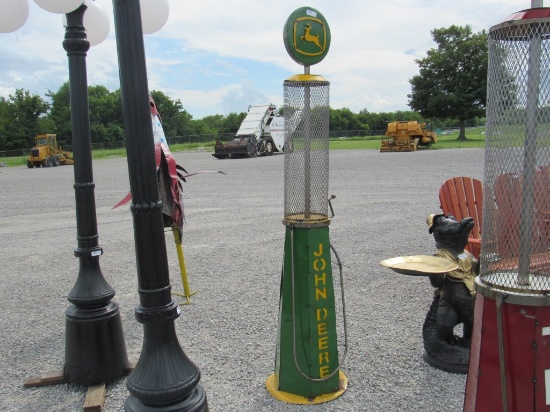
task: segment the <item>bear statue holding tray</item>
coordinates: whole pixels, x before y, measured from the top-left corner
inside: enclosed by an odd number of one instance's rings
[[[468,237],[474,225],[473,218],[467,218],[457,221],[452,215],[432,214],[428,218],[429,233],[433,235],[437,251],[435,255],[450,261],[456,265],[456,269],[440,274],[429,274],[430,283],[436,288],[433,300],[423,326],[423,335],[425,352],[424,358],[431,366],[454,373],[467,373],[469,351],[473,325],[475,297],[474,284],[475,277],[479,274],[479,261],[469,252],[464,249],[468,242]],[[454,332],[455,326],[462,324],[462,336],[457,336]]]
[[[400,274],[416,276],[428,276],[431,283],[436,289],[422,328],[424,348],[424,360],[432,366],[451,373],[467,373],[473,325],[475,299],[474,282],[479,270],[479,261],[469,252],[465,250],[469,235],[474,226],[474,221],[470,217],[457,221],[452,215],[432,214],[428,218],[429,233],[433,235],[437,251],[433,256],[425,255],[403,256],[382,260],[380,264]],[[463,334],[455,334],[455,329],[459,330],[461,326]]]

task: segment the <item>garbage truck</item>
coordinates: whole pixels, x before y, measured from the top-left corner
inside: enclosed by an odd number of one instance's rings
[[[269,156],[277,152],[283,152],[284,148],[284,118],[278,114],[276,106],[272,104],[262,104],[260,105],[251,105],[236,134],[234,139],[228,142],[222,142],[216,139],[213,156],[218,159],[254,157],[261,155]]]

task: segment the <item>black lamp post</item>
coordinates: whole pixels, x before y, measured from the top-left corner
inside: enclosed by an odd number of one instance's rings
[[[178,304],[172,300],[163,221],[158,189],[153,137],[139,0],[113,0],[124,121],[132,205],[138,283],[140,302],[135,311],[136,319],[144,326],[144,339],[140,359],[126,381],[130,394],[125,405],[126,411],[209,411],[205,391],[199,384],[200,372],[184,353],[177,339],[174,322],[180,313]]]
[[[115,292],[105,280],[100,270],[99,261],[102,250],[98,243],[92,163],[87,83],[86,54],[90,46],[83,25],[83,16],[87,7],[83,4],[76,10],[67,14],[67,27],[63,46],[68,56],[73,151],[75,162],[74,166],[77,232],[78,245],[74,255],[79,258],[80,268],[77,280],[67,299],[72,304],[66,311],[66,328],[64,378],[67,382],[89,385],[108,382],[126,375],[129,367],[118,307],[116,303],[112,302]]]

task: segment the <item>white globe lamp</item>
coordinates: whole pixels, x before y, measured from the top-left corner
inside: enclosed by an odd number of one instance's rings
[[[34,0],[37,5],[47,11],[58,14],[64,14],[69,13],[77,9],[83,2],[83,0]]]
[[[98,5],[95,1],[89,0],[85,0],[84,4],[88,7],[84,15],[83,23],[87,33],[87,38],[91,46],[98,45],[106,39],[110,30],[110,21],[107,12]]]
[[[168,0],[140,0],[140,4],[142,24],[143,34],[151,34],[156,32],[162,28],[168,20],[169,12],[169,5]]]
[[[110,21],[107,12],[103,9],[93,0],[85,0],[84,3],[87,7],[83,19],[83,24],[86,31],[87,39],[91,46],[96,46],[105,40],[109,33],[110,29]],[[62,20],[63,26],[67,27],[67,20],[66,15],[63,15]]]
[[[9,33],[18,30],[27,20],[29,13],[29,7],[28,0],[0,0],[0,33]]]

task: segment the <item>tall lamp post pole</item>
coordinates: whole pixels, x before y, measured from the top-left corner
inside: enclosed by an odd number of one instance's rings
[[[73,150],[75,162],[74,166],[77,234],[78,245],[74,255],[80,259],[80,269],[76,283],[68,295],[68,301],[72,304],[66,311],[65,363],[64,370],[65,379],[69,382],[92,385],[111,381],[126,375],[129,368],[118,305],[111,300],[116,293],[105,280],[100,269],[99,260],[102,250],[98,243],[98,238],[92,165],[92,158],[87,83],[86,54],[90,46],[83,25],[83,19],[87,6],[83,4],[79,8],[67,14],[67,28],[63,45],[68,57]]]
[[[138,282],[140,302],[135,311],[136,320],[143,324],[144,332],[143,348],[139,360],[126,382],[130,395],[125,404],[126,411],[183,411],[188,412],[209,411],[205,391],[199,384],[200,372],[184,353],[177,339],[174,322],[180,313],[179,305],[172,300],[161,203],[159,199],[152,124],[149,103],[149,96],[139,0],[113,0],[113,7],[119,63],[119,70],[131,194]]]

